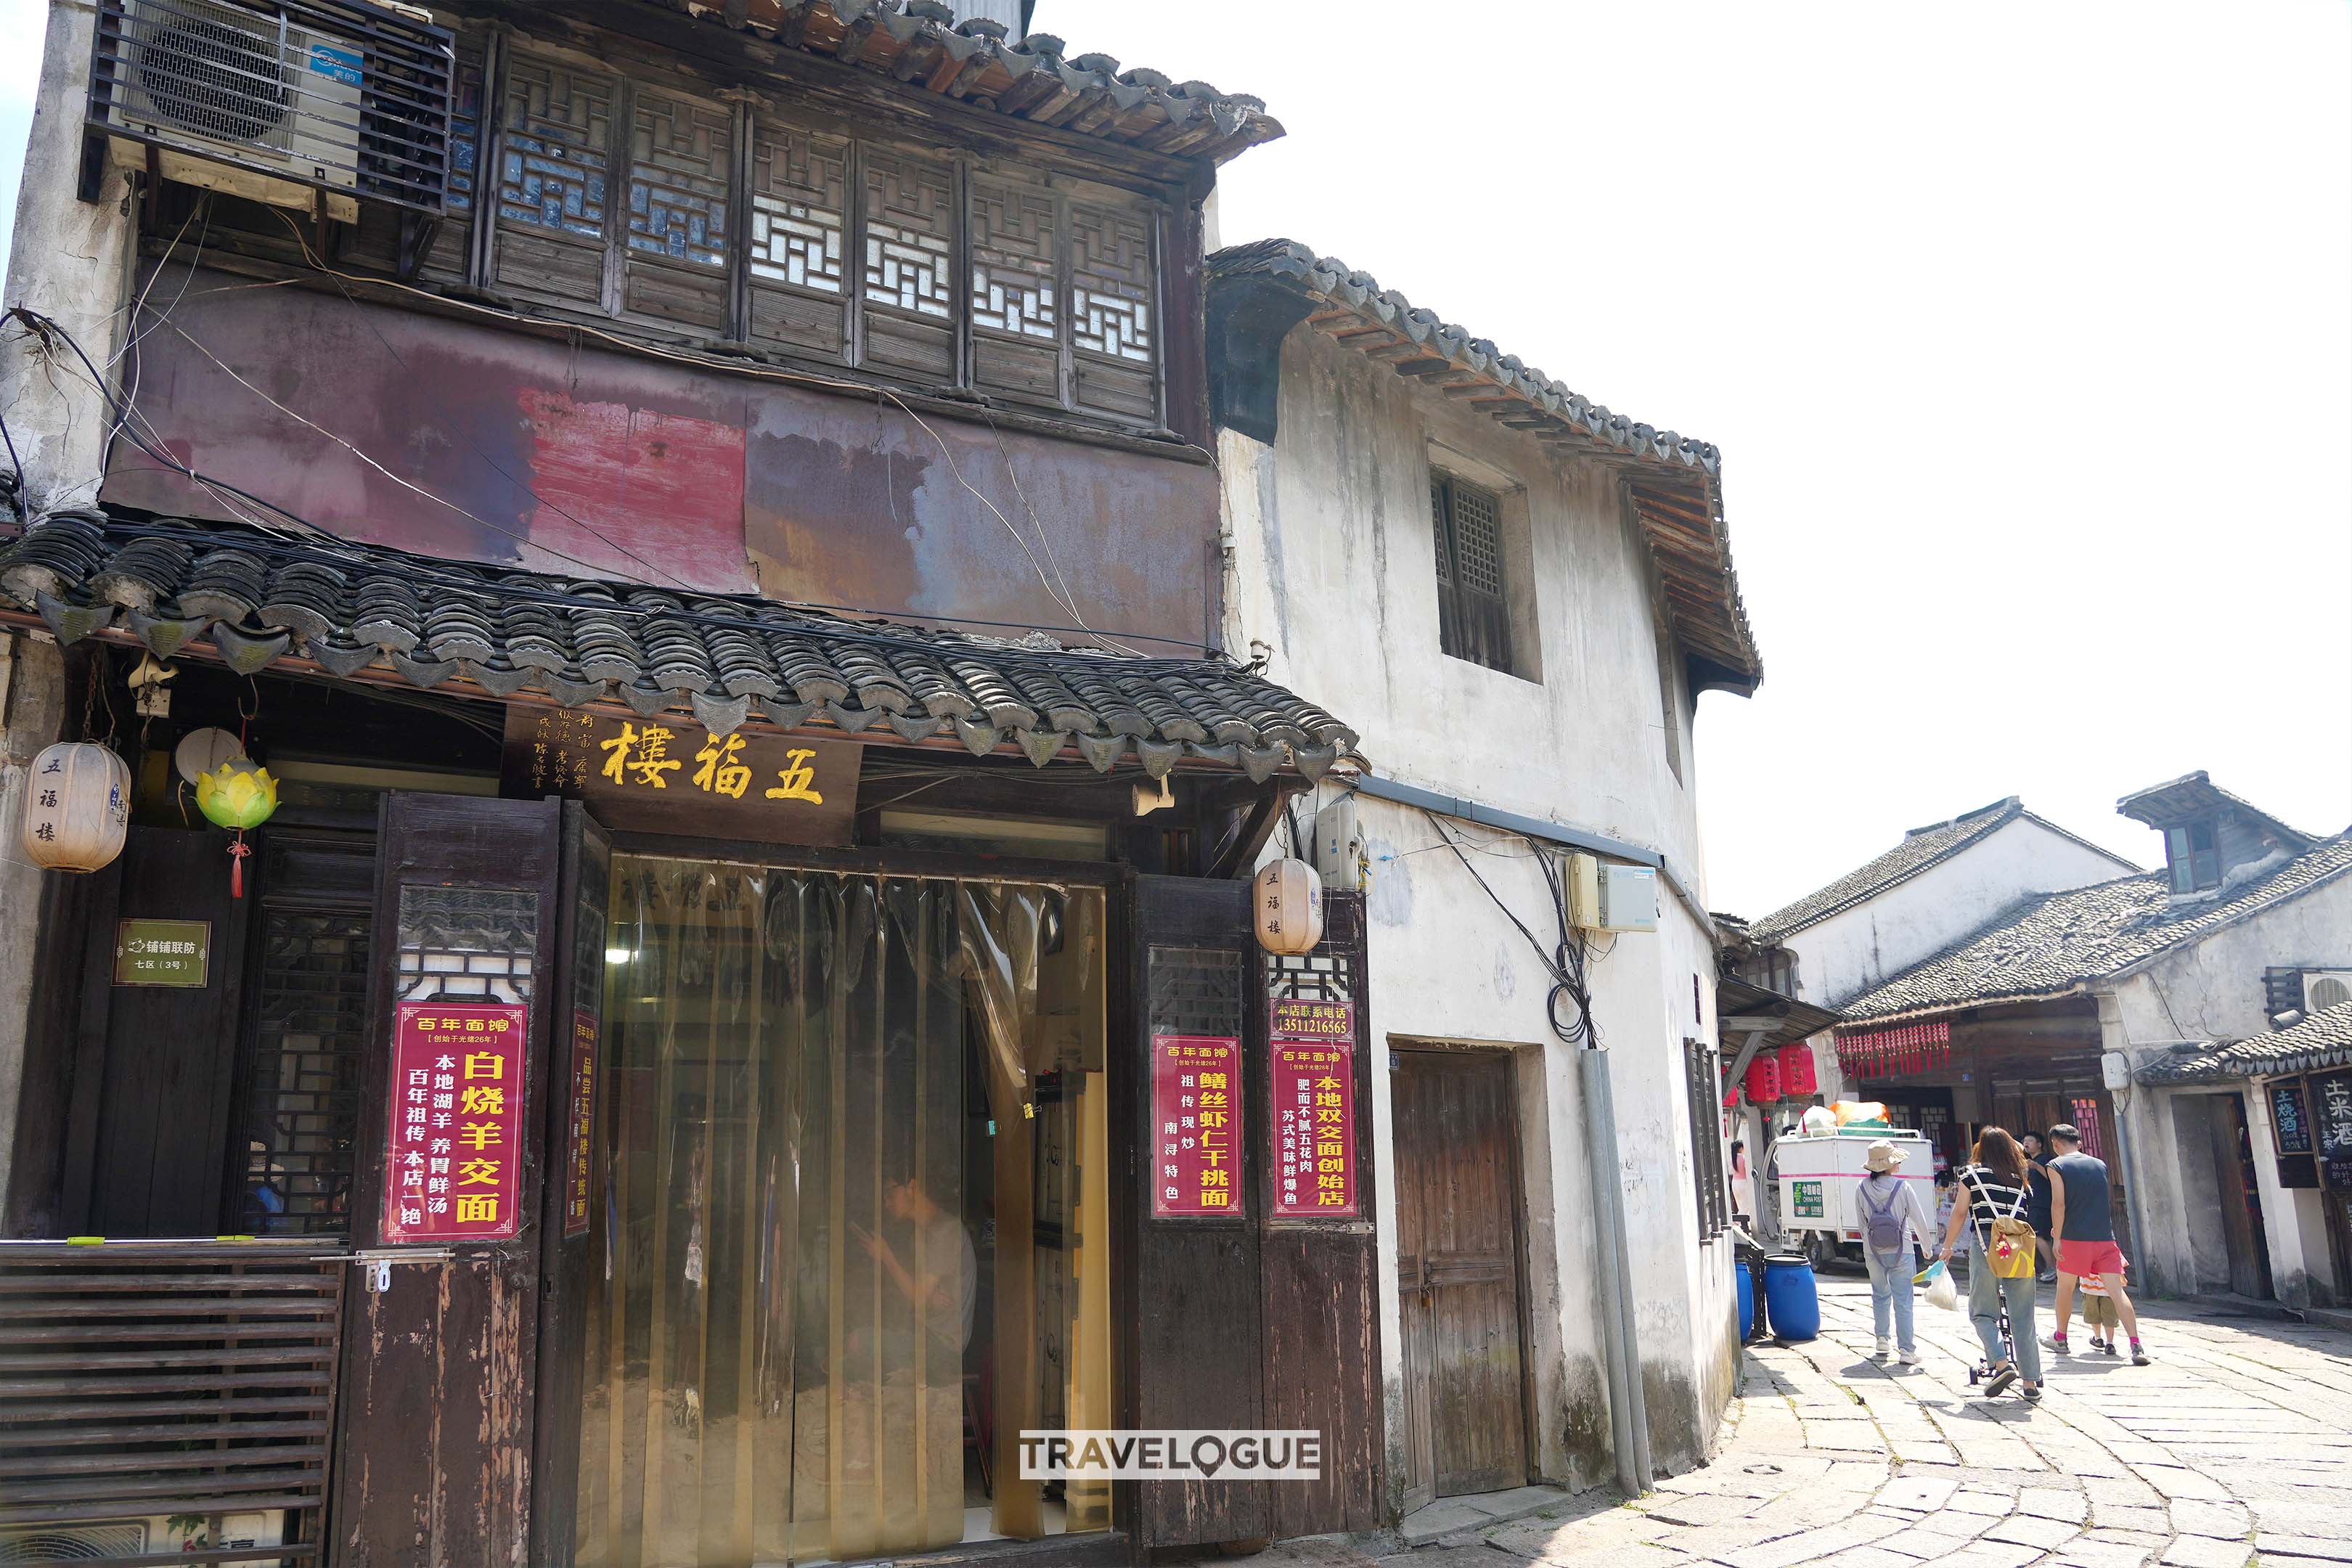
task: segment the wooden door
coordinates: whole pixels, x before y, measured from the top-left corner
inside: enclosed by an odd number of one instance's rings
[[[233,1165],[230,1131],[235,1048],[252,899],[232,899],[226,834],[134,826],[116,864],[97,875],[112,882],[118,896],[94,900],[88,936],[62,1205],[67,1233],[127,1237],[210,1237],[228,1229],[224,1184]],[[118,946],[124,921],[184,922],[157,930],[203,949],[202,962],[170,984],[118,982],[140,976],[118,966]]]
[[[1399,1282],[1404,1328],[1409,1508],[1433,1498],[1517,1488],[1528,1479],[1517,1209],[1520,1180],[1509,1058],[1499,1052],[1402,1051],[1392,1079],[1396,1180],[1399,1208]]]
[[[2210,1122],[2211,1152],[2230,1268],[2230,1288],[2236,1294],[2256,1300],[2267,1299],[2272,1295],[2266,1242],[2261,1215],[2252,1146],[2242,1094],[2231,1093],[2214,1097]]]
[[[555,1039],[570,1039],[570,997],[558,992],[562,804],[390,792],[382,800],[366,1084],[352,1232],[361,1272],[349,1286],[330,1560],[349,1568],[523,1568],[530,1550],[547,1113]],[[384,1190],[398,1180],[388,1130],[406,1088],[394,1089],[392,1049],[400,1003],[437,1003],[462,1017],[467,1004],[523,1009],[523,1050],[514,1074],[513,1136],[487,1141],[480,1157],[517,1159],[513,1184],[494,1187],[514,1226],[511,1236],[440,1245],[386,1245]]]
[[[1133,1230],[1133,1324],[1122,1354],[1139,1428],[1252,1428],[1266,1424],[1258,1214],[1257,1131],[1244,1125],[1237,1207],[1230,1214],[1157,1216],[1151,1197],[1156,1179],[1149,1051],[1155,1036],[1262,1040],[1264,1026],[1251,1018],[1249,966],[1255,960],[1246,881],[1144,877],[1135,880],[1133,949],[1136,1045],[1124,1055],[1134,1068],[1126,1090]],[[1132,1521],[1134,1548],[1245,1541],[1271,1535],[1270,1482],[1213,1480],[1126,1483],[1133,1502],[1114,1512]]]

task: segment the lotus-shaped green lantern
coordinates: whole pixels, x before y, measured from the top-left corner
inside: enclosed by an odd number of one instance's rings
[[[197,779],[197,804],[205,817],[221,827],[241,830],[257,827],[272,816],[278,804],[276,781],[266,769],[240,756],[229,759]]]

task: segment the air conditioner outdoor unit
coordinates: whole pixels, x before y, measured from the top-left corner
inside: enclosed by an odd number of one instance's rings
[[[278,1560],[272,1549],[284,1542],[284,1510],[233,1512],[193,1521],[188,1516],[163,1516],[100,1521],[27,1525],[0,1529],[0,1564],[60,1563],[181,1553],[189,1551],[256,1549],[254,1558],[215,1562],[215,1568],[236,1568],[237,1563],[267,1564]],[[201,1546],[193,1543],[197,1533],[204,1537]],[[218,1524],[217,1539],[210,1532]]]
[[[2302,977],[2305,1016],[2324,1008],[2352,1002],[2352,971],[2305,971]]]
[[[449,33],[394,10],[336,0],[100,0],[89,116],[131,164],[143,164],[152,147],[163,178],[306,210],[323,199],[330,216],[355,222],[360,199],[381,200],[437,215],[443,205],[454,54]]]

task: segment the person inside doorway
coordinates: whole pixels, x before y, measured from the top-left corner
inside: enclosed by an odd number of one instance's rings
[[[907,1171],[885,1188],[884,1213],[905,1230],[898,1244],[851,1221],[860,1242],[895,1288],[914,1308],[917,1319],[943,1342],[950,1332],[956,1333],[953,1347],[959,1362],[971,1339],[977,1297],[978,1269],[976,1252],[966,1226],[930,1196],[919,1174]],[[899,1345],[885,1364],[909,1364],[908,1345]]]
[[[2030,1130],[2020,1135],[2019,1143],[2028,1163],[2028,1198],[2025,1216],[2036,1237],[2038,1279],[2045,1284],[2055,1279],[2055,1248],[2052,1221],[2051,1179],[2046,1169],[2047,1152],[2042,1135]]]
[[[2124,1286],[2125,1260],[2114,1236],[2109,1176],[2105,1162],[2080,1152],[2080,1133],[2073,1124],[2061,1123],[2050,1130],[2055,1155],[2049,1163],[2053,1182],[2053,1206],[2059,1252],[2054,1331],[2049,1343],[2059,1355],[2068,1354],[2067,1331],[2077,1280],[2093,1276],[2099,1278],[2127,1336],[2134,1365],[2151,1363],[2138,1333],[2136,1314]]]

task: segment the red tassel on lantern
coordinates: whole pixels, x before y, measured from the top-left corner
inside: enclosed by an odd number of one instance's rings
[[[1785,1095],[1800,1098],[1817,1093],[1818,1084],[1813,1054],[1809,1045],[1801,1042],[1780,1048],[1778,1055],[1779,1068]]]
[[[1773,1057],[1760,1053],[1750,1061],[1745,1079],[1746,1092],[1750,1102],[1759,1105],[1779,1100],[1782,1097],[1778,1064]]]

